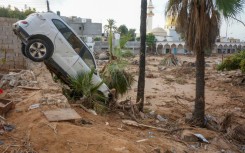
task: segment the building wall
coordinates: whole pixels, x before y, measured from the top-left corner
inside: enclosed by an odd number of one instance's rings
[[[188,52],[188,51],[185,46],[185,42],[181,41],[163,41],[161,42],[156,42],[156,49],[158,53],[163,54],[171,53],[178,54],[184,54]],[[242,50],[245,50],[245,42],[239,42],[235,43],[229,42],[216,42],[214,47],[212,51],[213,54],[222,53],[229,54],[236,53]]]
[[[94,37],[101,36],[102,34],[102,23],[84,23],[83,26],[84,26],[83,33],[84,36],[90,36]]]
[[[102,23],[92,23],[92,21],[91,19],[87,19],[78,17],[66,17],[62,16],[62,18],[76,33],[81,37],[100,37],[102,34]]]
[[[26,67],[26,61],[24,57],[21,52],[21,42],[13,32],[12,29],[12,24],[16,22],[19,19],[6,18],[0,17],[0,70],[19,69],[25,69]]]

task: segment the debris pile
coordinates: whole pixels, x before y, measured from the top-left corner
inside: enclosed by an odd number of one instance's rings
[[[232,83],[232,85],[237,86],[244,86],[245,84],[245,74],[241,74],[243,73],[239,70],[234,70],[232,71],[225,71],[218,74],[220,77],[218,78],[220,78],[222,82],[227,83]]]
[[[178,57],[173,54],[170,54],[168,55],[161,61],[160,65],[169,66],[181,66],[182,65],[180,60],[181,59],[177,58]]]
[[[17,73],[18,72],[11,72],[8,74],[3,75],[0,81],[0,88],[5,89],[14,88],[18,86],[33,87],[37,87],[37,83],[36,78],[33,72],[29,70],[21,70],[21,71]]]
[[[170,73],[174,75],[174,76],[178,78],[179,77],[183,78],[184,77],[191,78],[195,77],[195,73],[196,71],[194,67],[179,67],[175,69],[172,69]]]

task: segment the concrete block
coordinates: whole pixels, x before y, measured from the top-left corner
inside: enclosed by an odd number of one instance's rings
[[[2,24],[0,25],[5,26],[9,26],[7,22],[4,21],[0,23]]]
[[[7,35],[1,35],[0,36],[0,40],[4,40],[8,38]],[[1,30],[0,33],[1,34]]]
[[[8,65],[9,69],[14,69],[15,67],[15,65],[9,64]]]
[[[2,26],[3,30],[7,32],[12,32],[12,24],[11,26],[9,25],[5,26]]]
[[[22,64],[15,64],[14,68],[17,69],[25,69],[25,66]]]
[[[3,44],[12,44],[14,42],[12,40],[4,39],[3,42]]]
[[[0,50],[3,51],[8,49],[9,48],[8,44],[2,44],[4,43],[0,44]]]

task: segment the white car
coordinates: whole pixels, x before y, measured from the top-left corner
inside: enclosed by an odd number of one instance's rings
[[[21,39],[22,43],[22,51],[23,55],[35,62],[40,62],[44,61],[48,68],[53,72],[60,78],[69,85],[69,77],[75,77],[80,74],[91,71],[92,68],[96,70],[97,66],[93,55],[90,51],[88,47],[76,34],[61,18],[61,17],[51,12],[46,12],[44,13],[34,13],[28,16],[25,20],[21,20],[13,24],[13,30],[16,35]],[[111,97],[110,91],[106,84],[103,83],[98,90],[101,92],[107,97]],[[96,84],[100,83],[102,81],[98,73],[93,74],[93,83]]]

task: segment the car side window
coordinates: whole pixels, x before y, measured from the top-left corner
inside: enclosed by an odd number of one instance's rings
[[[64,37],[69,43],[76,52],[79,53],[80,50],[84,47],[85,47],[84,45],[76,36],[64,23],[59,20],[55,19],[52,20],[57,29],[59,30]]]
[[[90,51],[85,47],[85,48],[81,50],[79,56],[80,54],[80,56],[87,65],[92,69],[92,68],[96,68],[94,59]]]
[[[88,67],[92,68],[96,68],[95,62],[93,57],[91,53],[88,49],[83,43],[62,21],[55,19],[52,20],[57,29],[59,30],[64,37],[69,43],[72,47],[79,55],[88,66]]]

